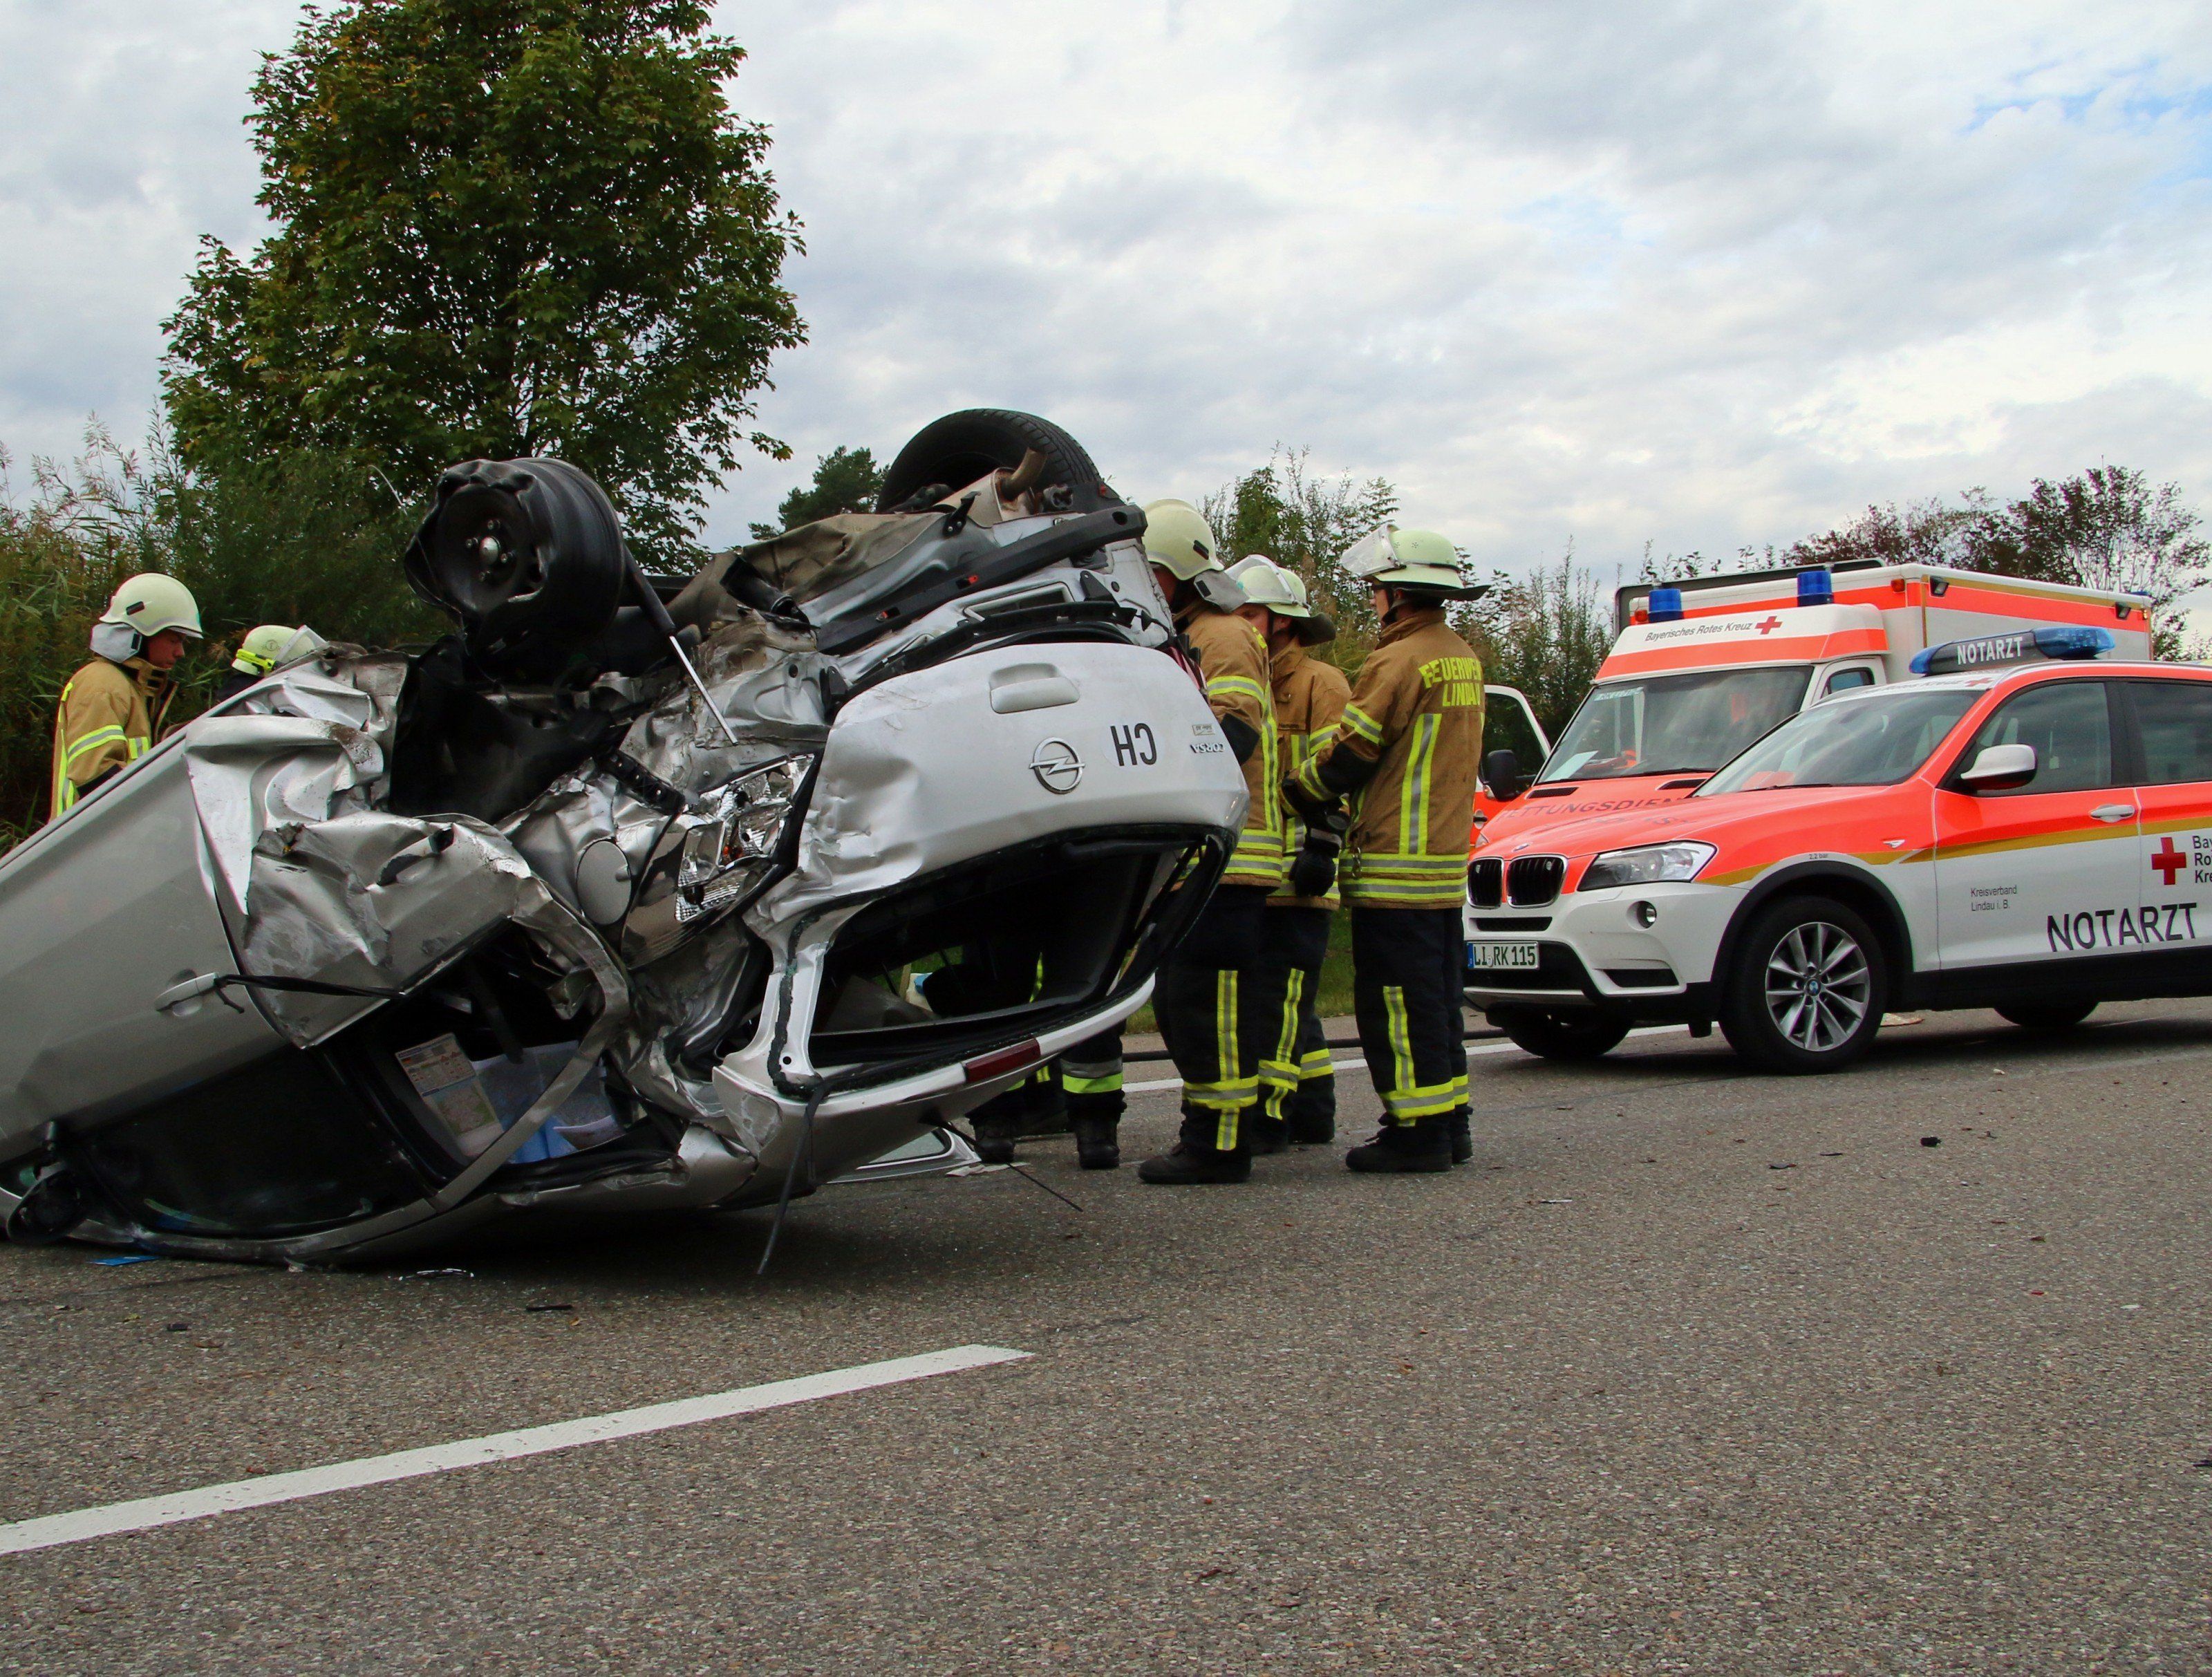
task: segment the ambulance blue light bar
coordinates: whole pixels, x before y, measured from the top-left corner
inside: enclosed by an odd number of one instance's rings
[[[1654,623],[1679,621],[1684,617],[1680,589],[1670,586],[1655,586],[1650,592],[1647,600],[1648,620]]]
[[[2053,626],[1944,643],[1914,655],[1909,665],[1915,675],[1943,675],[2033,660],[2075,660],[2092,659],[2113,649],[2117,643],[2109,631],[2093,626]]]
[[[1832,574],[1825,568],[1814,568],[1799,573],[1797,579],[1797,604],[1802,607],[1833,605],[1834,601],[1834,587]]]

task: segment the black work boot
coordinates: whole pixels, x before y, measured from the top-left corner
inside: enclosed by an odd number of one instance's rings
[[[973,1126],[975,1151],[981,1162],[994,1164],[1012,1164],[1015,1158],[1016,1136],[997,1121],[977,1121]]]
[[[1079,1167],[1087,1170],[1105,1170],[1117,1169],[1121,1158],[1118,1142],[1118,1121],[1111,1118],[1073,1117],[1070,1126],[1075,1140]]]
[[[1336,1130],[1334,1111],[1326,1110],[1300,1109],[1294,1102],[1286,1121],[1287,1138],[1290,1142],[1303,1145],[1325,1144],[1334,1139]]]
[[[1469,1109],[1461,1108],[1449,1115],[1451,1162],[1455,1166],[1468,1163],[1473,1158],[1474,1151],[1471,1132],[1471,1114]]]
[[[1348,1169],[1361,1173],[1420,1173],[1449,1171],[1452,1164],[1450,1135],[1443,1120],[1431,1118],[1406,1124],[1387,1124],[1370,1141],[1350,1150],[1345,1158]]]
[[[1180,1140],[1169,1152],[1145,1160],[1139,1168],[1139,1176],[1144,1182],[1162,1185],[1236,1184],[1249,1181],[1251,1170],[1251,1153],[1243,1150],[1223,1151]]]
[[[1261,1117],[1248,1120],[1250,1151],[1255,1155],[1275,1154],[1286,1151],[1289,1144],[1287,1125],[1283,1120]]]

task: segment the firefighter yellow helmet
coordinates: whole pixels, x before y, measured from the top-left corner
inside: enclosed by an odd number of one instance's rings
[[[102,625],[122,626],[135,631],[143,641],[167,629],[174,629],[192,640],[201,639],[203,632],[197,603],[189,590],[173,578],[156,572],[135,575],[120,585],[99,622]]]
[[[1182,500],[1164,499],[1147,503],[1143,509],[1146,520],[1145,544],[1148,559],[1182,580],[1191,581],[1206,570],[1222,570],[1218,543],[1212,528],[1198,508]]]
[[[1448,538],[1434,532],[1402,528],[1386,523],[1346,550],[1340,562],[1350,575],[1370,586],[1395,587],[1440,599],[1473,599],[1487,592],[1487,586],[1469,584],[1463,572],[1460,551]]]
[[[1220,562],[1218,541],[1200,510],[1182,500],[1164,499],[1146,504],[1145,542],[1148,561],[1192,587],[1204,601],[1223,611],[1232,611],[1247,602]]]

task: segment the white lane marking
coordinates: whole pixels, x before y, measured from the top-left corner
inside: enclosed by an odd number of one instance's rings
[[[1125,1094],[1154,1091],[1181,1087],[1183,1081],[1180,1077],[1125,1085]],[[1469,1048],[1467,1052],[1470,1057],[1511,1053],[1526,1053],[1510,1042]],[[1685,1032],[1689,1029],[1686,1025],[1676,1024],[1633,1029],[1627,1034],[1633,1037]],[[1332,1062],[1331,1071],[1364,1069],[1364,1059]]]
[[[1025,1359],[1032,1353],[991,1346],[970,1345],[691,1398],[297,1471],[276,1473],[0,1525],[0,1554],[38,1550],[283,1502],[628,1437],[946,1374]]]

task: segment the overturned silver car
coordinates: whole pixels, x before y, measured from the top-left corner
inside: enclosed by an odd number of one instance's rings
[[[0,1207],[15,1239],[73,1236],[179,1254],[292,1261],[380,1255],[529,1207],[690,1208],[774,1203],[918,1139],[1143,1003],[1158,959],[1211,890],[1242,818],[1243,783],[1173,639],[1140,545],[1142,524],[1066,433],[1028,416],[972,411],[926,428],[892,464],[881,512],[838,516],[720,557],[678,589],[639,570],[597,485],[560,461],[472,462],[446,472],[405,566],[459,632],[417,655],[327,647],[209,712],[0,860]]]

